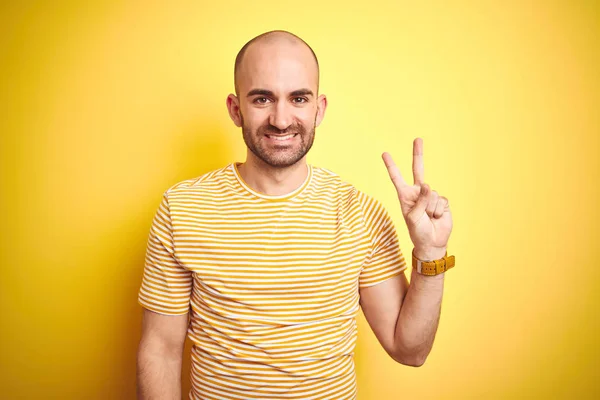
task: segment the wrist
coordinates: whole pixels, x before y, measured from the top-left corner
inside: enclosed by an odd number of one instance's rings
[[[446,247],[436,248],[419,248],[415,247],[413,250],[413,253],[416,258],[423,261],[430,261],[439,259],[443,258],[446,254],[447,249]]]

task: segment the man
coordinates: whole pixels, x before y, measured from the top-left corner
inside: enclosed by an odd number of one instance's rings
[[[191,399],[355,399],[357,395],[353,355],[357,332],[356,316],[360,307],[383,348],[397,362],[410,366],[421,366],[430,352],[438,324],[442,299],[446,245],[453,225],[447,200],[423,183],[422,140],[415,140],[413,155],[414,186],[406,184],[388,153],[382,155],[399,196],[401,208],[414,246],[414,256],[421,260],[442,260],[434,274],[426,276],[424,270],[413,269],[410,287],[404,273],[408,265],[400,249],[392,220],[379,202],[343,181],[331,171],[307,164],[306,157],[328,104],[325,94],[318,95],[319,75],[317,58],[305,42],[287,31],[270,31],[253,39],[243,47],[235,61],[235,95],[229,94],[226,105],[233,121],[241,130],[248,149],[247,160],[175,184],[164,193],[150,230],[143,280],[137,301],[144,307],[143,331],[138,354],[138,394],[141,399],[179,399],[181,395],[181,358],[186,332],[193,342]]]

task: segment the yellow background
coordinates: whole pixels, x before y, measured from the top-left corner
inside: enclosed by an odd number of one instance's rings
[[[449,200],[454,222],[448,253],[456,256],[457,266],[446,274],[441,320],[432,352],[422,368],[405,367],[388,358],[360,314],[356,357],[360,400],[421,399],[592,398],[600,396],[599,300],[600,280],[599,234],[600,40],[600,5],[592,1],[488,1],[424,2],[374,1],[364,2],[287,1],[165,2],[3,2],[0,7],[1,205],[2,209],[0,297],[2,302],[0,399],[130,399],[135,397],[135,355],[140,334],[141,308],[136,303],[150,221],[165,188],[245,157],[244,140],[226,113],[225,98],[233,89],[233,64],[236,53],[248,39],[268,30],[284,28],[304,38],[317,53],[321,66],[321,92],[328,94],[329,106],[308,161],[332,170],[383,202],[394,218],[405,255],[413,249],[395,194],[380,155],[389,150],[410,184],[413,138],[424,138],[425,181]],[[188,364],[184,369],[184,396],[189,389]]]

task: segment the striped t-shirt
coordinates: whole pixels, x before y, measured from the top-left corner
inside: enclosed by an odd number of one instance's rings
[[[359,309],[359,288],[377,284],[402,273],[407,267],[392,220],[381,204],[326,169],[309,165],[307,178],[299,188],[285,196],[270,196],[253,191],[243,180],[237,169],[239,163],[231,163],[225,167],[175,184],[165,191],[152,223],[147,246],[144,271],[138,301],[143,307],[158,313],[172,315],[190,313],[188,336],[193,340],[190,399],[356,399],[357,389],[353,357],[357,333],[356,317]]]

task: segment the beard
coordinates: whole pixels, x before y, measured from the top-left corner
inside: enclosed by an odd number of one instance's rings
[[[242,115],[240,114],[242,125],[243,138],[246,145],[251,152],[258,158],[268,165],[275,168],[285,168],[294,165],[306,155],[313,145],[315,135],[316,123],[316,116],[312,127],[308,130],[302,124],[295,124],[283,131],[269,124],[264,125],[258,128],[255,134],[246,126]],[[295,134],[299,134],[290,140],[294,143],[277,145],[268,143],[265,135],[286,134]]]

